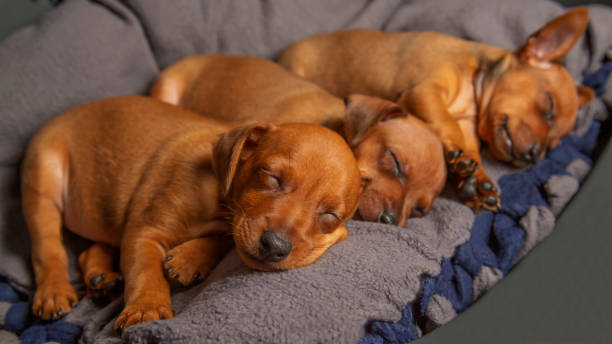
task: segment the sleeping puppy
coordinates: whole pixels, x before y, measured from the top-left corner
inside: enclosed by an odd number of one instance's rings
[[[112,251],[107,247],[120,247],[120,267],[125,279],[124,308],[115,323],[115,328],[121,330],[140,322],[173,317],[169,286],[161,264],[172,262],[172,249],[195,240],[206,243],[194,269],[203,276],[211,269],[230,246],[227,242],[230,235],[243,261],[252,268],[268,271],[296,268],[312,263],[332,245],[346,237],[347,233],[344,223],[355,212],[364,183],[350,149],[340,135],[324,127],[311,124],[259,124],[237,125],[217,121],[147,97],[129,96],[101,100],[76,107],[48,122],[30,141],[22,167],[23,210],[32,241],[32,258],[37,285],[32,312],[43,319],[55,319],[70,311],[78,298],[68,279],[67,256],[62,243],[62,226],[83,237],[98,243],[80,257],[85,276],[92,276],[91,270],[112,274]]]
[[[442,141],[450,171],[458,176],[460,194],[473,209],[499,209],[499,197],[490,179],[482,168],[479,150],[479,139],[483,140],[496,158],[520,166],[536,162],[547,150],[555,147],[573,128],[578,107],[586,104],[595,96],[591,89],[580,86],[576,87],[574,80],[560,62],[584,32],[588,21],[588,11],[584,8],[576,8],[553,20],[529,37],[526,43],[515,51],[509,51],[493,46],[463,40],[439,33],[429,32],[390,33],[372,30],[349,30],[310,37],[293,44],[280,57],[279,62],[297,75],[314,82],[336,95],[341,97],[354,93],[368,94],[396,101],[404,108],[423,119],[438,135]]]
[[[297,77],[275,63],[261,58],[224,55],[196,55],[181,60],[169,67],[158,77],[151,90],[151,96],[184,107],[193,111],[226,120],[242,122],[253,120],[276,123],[301,122],[321,124],[344,134],[353,151],[364,176],[371,181],[361,199],[357,217],[369,221],[375,221],[402,226],[410,216],[421,216],[429,210],[435,198],[446,184],[446,170],[441,143],[423,122],[405,112],[395,103],[375,97],[352,95],[344,102],[314,84]]]

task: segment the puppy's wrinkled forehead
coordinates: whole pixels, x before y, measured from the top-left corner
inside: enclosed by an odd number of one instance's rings
[[[255,154],[256,159],[264,168],[287,174],[294,182],[304,186],[308,184],[325,186],[326,185],[338,187],[349,184],[360,178],[352,152],[341,136],[327,128],[312,124],[300,123],[280,125],[278,130],[272,135],[266,135],[262,140]]]

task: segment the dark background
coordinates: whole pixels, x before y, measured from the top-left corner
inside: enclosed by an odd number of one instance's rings
[[[600,156],[594,169],[576,196],[558,220],[554,232],[513,269],[509,275],[457,318],[441,328],[414,342],[419,344],[438,343],[553,343],[557,344],[576,343],[612,343],[612,297],[610,293],[612,289],[612,248],[612,148],[607,134],[600,148]],[[0,40],[21,26],[35,22],[42,14],[52,8],[48,1],[12,0],[0,0]],[[587,1],[573,0],[556,0],[567,7],[595,3],[612,5],[612,0]]]

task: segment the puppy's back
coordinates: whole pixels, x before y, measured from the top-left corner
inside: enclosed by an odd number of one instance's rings
[[[129,201],[153,159],[173,137],[189,131],[209,131],[211,139],[219,133],[218,122],[163,103],[153,99],[139,96],[127,96],[101,100],[78,106],[54,118],[42,127],[30,141],[22,165],[22,192],[25,200],[40,195],[51,199],[64,214],[64,222],[71,230],[78,232],[86,227],[95,227],[83,233],[90,239],[107,242],[109,238],[120,238],[120,235],[103,235],[98,238],[96,234],[102,231],[120,231]]]
[[[342,101],[316,85],[300,78],[273,62],[262,58],[254,57],[210,54],[212,55],[197,55],[186,58],[171,66],[163,72],[152,87],[151,96],[213,118],[237,122],[245,122],[251,120],[276,123],[305,122],[325,125],[327,120],[333,118],[339,121],[344,117],[344,106]]]

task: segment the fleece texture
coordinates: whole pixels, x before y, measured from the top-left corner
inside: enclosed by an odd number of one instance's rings
[[[476,216],[448,192],[435,201],[432,211],[423,218],[409,220],[404,228],[356,221],[348,222],[350,236],[308,267],[277,273],[253,272],[243,265],[235,252],[229,253],[203,284],[173,294],[174,319],[145,323],[128,328],[120,339],[111,327],[122,306],[119,300],[100,307],[85,299],[64,319],[51,323],[33,323],[29,315],[17,312],[33,293],[34,287],[30,259],[30,244],[20,207],[18,170],[27,141],[44,122],[77,104],[109,96],[146,93],[159,71],[184,56],[200,53],[231,53],[276,58],[287,45],[309,35],[346,28],[368,27],[391,31],[433,30],[514,50],[544,23],[566,10],[547,0],[474,0],[470,1],[436,0],[409,1],[329,0],[268,1],[262,0],[184,0],[176,4],[161,0],[67,0],[36,23],[8,36],[0,45],[0,177],[0,274],[18,298],[0,301],[0,319],[16,325],[11,331],[0,331],[0,341],[14,341],[16,332],[23,342],[38,343],[48,341],[98,343],[216,342],[229,343],[356,343],[405,343],[451,320],[505,276],[518,261],[553,231],[555,220],[586,177],[594,161],[589,157],[597,140],[599,122],[607,119],[607,109],[612,103],[612,87],[603,57],[612,39],[612,10],[603,6],[589,6],[591,18],[587,33],[565,59],[566,66],[579,82],[585,72],[595,76],[600,97],[580,112],[575,132],[538,164],[521,171],[486,158],[483,165],[502,191],[502,213],[485,212]],[[71,262],[71,282],[82,288],[75,258],[89,243],[65,231],[65,243]]]

